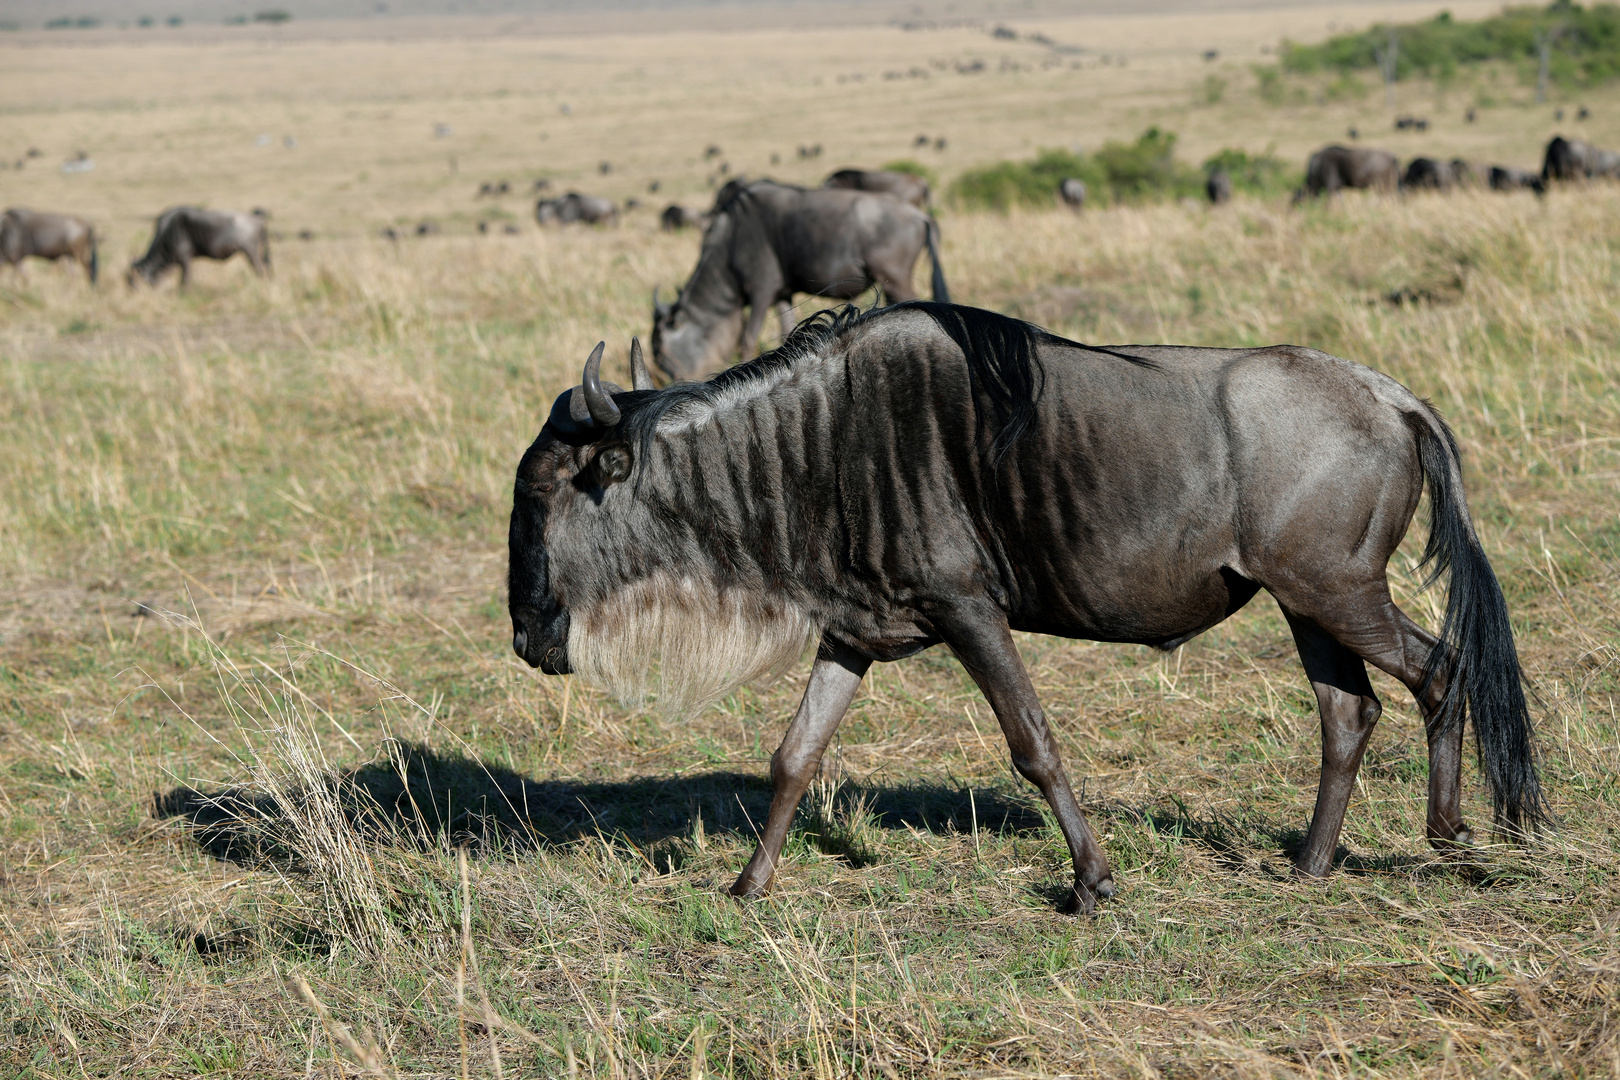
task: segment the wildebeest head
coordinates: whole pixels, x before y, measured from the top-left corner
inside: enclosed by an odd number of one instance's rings
[[[567,648],[571,619],[566,593],[552,577],[547,539],[548,525],[557,518],[585,512],[578,503],[600,503],[607,488],[629,477],[634,455],[629,444],[617,436],[621,413],[613,398],[622,388],[600,380],[600,364],[606,343],[599,343],[585,364],[582,384],[557,397],[546,423],[518,466],[509,536],[509,607],[514,629],[513,650],[528,663],[552,675],[572,672]],[[650,390],[652,386],[641,357],[639,342],[634,342],[631,361],[634,390]]]
[[[661,302],[655,289],[653,300],[653,326],[650,339],[654,363],[671,380],[688,380],[722,367],[736,348],[743,321],[741,307],[724,314],[706,312],[698,304],[688,303],[684,291],[672,302]]]
[[[697,710],[740,686],[777,673],[801,657],[819,633],[809,616],[784,595],[724,577],[708,545],[718,536],[713,529],[693,530],[668,518],[679,499],[679,477],[660,458],[645,422],[682,397],[680,391],[654,392],[637,342],[630,353],[634,388],[628,392],[600,379],[601,345],[590,355],[581,384],[557,399],[541,432],[524,455],[517,472],[509,537],[509,601],[515,653],[548,674],[573,673],[631,703],[644,698],[657,659],[658,708],[673,715]]]

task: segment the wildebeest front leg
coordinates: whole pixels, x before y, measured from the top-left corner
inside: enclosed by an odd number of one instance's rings
[[[763,330],[765,322],[772,305],[768,299],[756,297],[750,301],[749,315],[740,335],[738,346],[740,359],[745,362],[753,357],[757,350],[758,342]]]
[[[1065,773],[1057,744],[1002,613],[998,608],[958,613],[945,620],[936,619],[936,626],[990,703],[1008,743],[1015,769],[1039,788],[1056,817],[1070,851],[1075,871],[1075,885],[1061,907],[1065,913],[1091,913],[1098,898],[1109,898],[1116,892],[1108,862],[1077,803]]]
[[[837,642],[824,637],[799,708],[771,762],[773,796],[766,825],[755,852],[730,891],[735,896],[757,897],[763,895],[769,886],[797,806],[816,772],[826,747],[855,694],[871,661]]]
[[[1381,712],[1381,705],[1371,686],[1363,660],[1312,621],[1285,611],[1304,667],[1318,699],[1322,734],[1322,765],[1316,802],[1308,834],[1294,866],[1299,874],[1321,877],[1330,871],[1347,806],[1368,741]]]
[[[780,324],[782,338],[785,339],[795,328],[796,322],[791,303],[787,301],[777,303],[777,312]]]

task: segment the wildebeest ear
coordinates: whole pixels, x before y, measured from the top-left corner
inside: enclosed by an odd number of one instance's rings
[[[625,480],[630,476],[633,463],[633,455],[628,445],[621,443],[614,443],[603,448],[593,460],[593,471],[598,482],[604,488]]]

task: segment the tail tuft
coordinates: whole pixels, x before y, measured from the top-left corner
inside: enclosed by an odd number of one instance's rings
[[[1491,791],[1497,832],[1511,838],[1526,838],[1552,823],[1538,780],[1532,722],[1504,595],[1470,521],[1462,489],[1458,448],[1450,430],[1432,409],[1426,417],[1414,418],[1422,468],[1431,493],[1430,532],[1421,563],[1429,567],[1425,588],[1449,572],[1448,600],[1440,639],[1426,664],[1423,690],[1437,677],[1445,676],[1446,687],[1440,710],[1448,728],[1472,717],[1479,765]]]

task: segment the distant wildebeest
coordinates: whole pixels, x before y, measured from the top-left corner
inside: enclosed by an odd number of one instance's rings
[[[266,276],[271,268],[268,232],[264,218],[248,213],[181,206],[167,209],[156,219],[152,241],[146,253],[132,264],[125,278],[132,288],[138,277],[149,285],[155,284],[170,268],[179,267],[181,288],[188,286],[190,265],[195,257],[225,261],[238,253],[244,254],[257,275]]]
[[[1088,193],[1086,183],[1082,180],[1073,177],[1064,179],[1059,183],[1058,193],[1063,203],[1069,208],[1076,211],[1083,209]]]
[[[99,271],[99,259],[97,239],[90,222],[76,216],[37,212],[22,208],[9,208],[0,217],[0,262],[20,269],[22,260],[31,256],[53,261],[68,258],[82,265],[91,284],[96,284]]]
[[[1492,166],[1489,175],[1489,185],[1493,190],[1506,191],[1529,189],[1540,195],[1545,192],[1545,184],[1542,175],[1534,171],[1514,167]]]
[[[508,181],[503,180],[498,182],[491,182],[487,181],[481,184],[476,197],[498,197],[510,194],[511,187]]]
[[[1421,132],[1426,131],[1429,124],[1426,118],[1404,116],[1396,119],[1394,123],[1395,130],[1415,130]]]
[[[1416,157],[1410,162],[1400,181],[1400,187],[1404,190],[1448,190],[1453,184],[1452,170],[1449,165],[1427,157]]]
[[[537,222],[543,225],[553,223],[617,224],[619,215],[618,207],[612,200],[596,196],[585,195],[575,192],[570,192],[558,198],[541,200],[537,203],[535,215]]]
[[[908,173],[885,170],[842,169],[829,175],[824,182],[823,187],[885,193],[892,195],[919,208],[926,208],[930,199],[930,187],[925,179]]]
[[[926,213],[889,195],[841,189],[808,189],[763,180],[731,182],[717,195],[696,268],[672,304],[660,304],[655,290],[651,343],[656,365],[671,379],[695,379],[719,369],[731,355],[752,356],[771,306],[777,305],[785,336],[791,328],[791,299],[797,292],[850,300],[876,284],[889,304],[917,298],[911,279],[917,258],[926,247],[932,263],[932,294],[936,300],[949,300],[938,252],[938,225]]]
[[[1620,153],[1602,150],[1583,140],[1567,139],[1556,135],[1547,146],[1541,175],[1543,182],[1614,176],[1620,175]]]
[[[1005,733],[1014,768],[1041,790],[1067,843],[1075,875],[1062,906],[1084,912],[1116,891],[1107,857],[1080,812],[1014,631],[1175,648],[1238,611],[1263,588],[1279,603],[1318,701],[1324,742],[1315,811],[1294,865],[1302,876],[1328,874],[1358,769],[1381,711],[1366,665],[1398,678],[1417,698],[1428,738],[1427,839],[1443,852],[1473,841],[1459,809],[1465,719],[1470,719],[1500,833],[1525,837],[1547,819],[1507,604],[1468,513],[1456,440],[1437,412],[1398,382],[1368,368],[1306,348],[1087,347],[988,311],[918,302],[867,313],[825,313],[808,320],[776,351],[704,382],[654,390],[633,344],[631,391],[601,382],[601,344],[586,363],[581,385],[560,396],[516,471],[509,539],[509,602],[515,653],[551,676],[573,672],[633,703],[654,689],[665,712],[688,713],[817,652],[802,702],[770,764],[774,793],[757,849],[730,891],[754,897],[769,889],[796,808],[869,666],[946,644],[984,694]],[[1428,487],[1433,512],[1424,561],[1451,578],[1439,637],[1411,621],[1392,601],[1386,569]]]
[[[660,217],[660,228],[665,231],[676,231],[689,227],[702,227],[705,220],[705,215],[696,213],[678,204],[671,204],[662,211]]]
[[[1400,176],[1398,161],[1394,155],[1381,150],[1330,145],[1312,155],[1307,166],[1304,187],[1294,196],[1297,202],[1301,197],[1335,193],[1345,188],[1396,190]]]
[[[1220,205],[1230,201],[1233,191],[1231,176],[1227,169],[1218,167],[1211,171],[1206,178],[1205,187],[1206,196],[1211,204]]]

